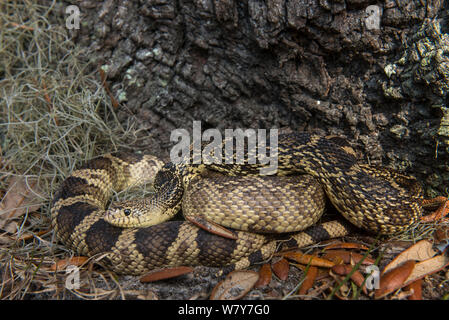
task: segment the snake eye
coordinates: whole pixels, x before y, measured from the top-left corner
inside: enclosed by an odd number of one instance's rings
[[[129,209],[125,209],[124,212],[125,215],[128,216],[131,214],[131,210]]]

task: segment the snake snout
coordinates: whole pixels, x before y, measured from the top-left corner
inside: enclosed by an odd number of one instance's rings
[[[165,213],[160,208],[149,205],[145,207],[137,205],[132,201],[112,204],[105,212],[104,220],[112,225],[124,228],[136,227],[141,228],[156,225],[169,219],[162,213]]]
[[[130,208],[116,207],[110,207],[105,213],[104,220],[111,224],[116,226],[125,227],[129,222],[129,218],[134,215],[133,210],[129,209]]]

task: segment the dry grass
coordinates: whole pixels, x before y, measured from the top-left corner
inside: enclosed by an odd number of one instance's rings
[[[48,267],[59,257],[66,254],[61,246],[55,244],[49,231],[50,199],[57,186],[79,163],[94,156],[129,146],[135,139],[136,130],[130,125],[125,128],[118,122],[111,107],[111,102],[101,83],[98,67],[89,61],[87,53],[79,49],[72,41],[64,20],[53,13],[61,8],[38,4],[32,1],[18,2],[0,3],[0,121],[0,199],[12,192],[12,183],[22,176],[29,185],[33,181],[38,183],[32,189],[40,199],[39,210],[32,210],[26,202],[22,204],[23,213],[17,218],[16,229],[9,232],[1,232],[0,256],[1,276],[0,296],[4,299],[19,299],[27,297],[32,293],[42,294],[48,291],[48,297],[63,298],[69,295],[64,288],[62,275],[48,271]],[[105,274],[94,274],[104,279],[104,288],[91,290],[84,298],[114,297],[119,295],[114,277]],[[3,212],[0,218],[5,220],[10,212]],[[92,278],[92,273],[82,278],[87,281]]]

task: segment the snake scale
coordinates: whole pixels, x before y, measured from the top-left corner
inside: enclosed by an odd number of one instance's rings
[[[351,224],[373,232],[387,234],[403,230],[418,220],[422,213],[422,189],[415,179],[386,168],[375,168],[358,162],[350,145],[343,138],[302,133],[288,133],[279,136],[278,151],[278,177],[264,177],[254,176],[260,166],[247,163],[243,165],[220,164],[201,165],[164,163],[152,156],[123,154],[109,155],[93,159],[70,175],[55,194],[52,205],[52,224],[58,240],[79,254],[89,256],[106,253],[105,261],[110,268],[118,273],[140,275],[157,268],[191,265],[202,265],[224,267],[225,272],[246,267],[269,257],[276,249],[276,239],[271,233],[296,231],[287,242],[287,246],[304,246],[327,238],[345,235],[350,228],[349,224],[333,221],[315,225],[324,210],[324,197],[328,198],[334,206]],[[150,199],[113,204],[106,215],[106,208],[113,191],[121,190],[135,184],[147,182],[153,178],[156,192]],[[225,227],[234,228],[236,239],[228,239],[208,232],[187,221],[167,221],[182,207],[184,215],[198,215]],[[154,214],[144,215],[141,207],[148,207]],[[125,229],[119,226],[139,226]]]

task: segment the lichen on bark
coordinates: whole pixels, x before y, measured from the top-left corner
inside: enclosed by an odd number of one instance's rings
[[[168,155],[170,131],[176,128],[192,129],[192,120],[202,120],[202,128],[288,128],[345,136],[352,142],[364,161],[394,167],[415,175],[424,182],[436,174],[441,184],[426,183],[428,194],[443,194],[449,185],[447,138],[447,55],[447,3],[437,0],[419,1],[388,0],[384,1],[352,0],[263,1],[207,0],[178,1],[172,0],[127,1],[111,0],[99,1],[86,0],[79,3],[84,23],[77,35],[77,41],[92,51],[92,57],[107,67],[108,83],[121,104],[119,116],[125,122],[132,116],[146,131],[145,147],[155,153]],[[371,28],[367,22],[369,6],[375,6],[379,13],[379,28]]]

